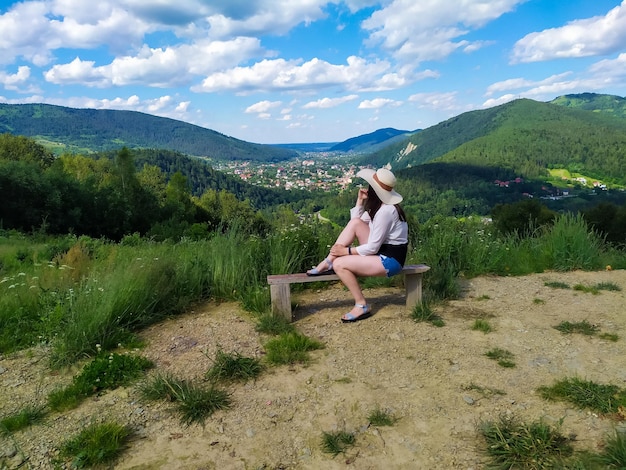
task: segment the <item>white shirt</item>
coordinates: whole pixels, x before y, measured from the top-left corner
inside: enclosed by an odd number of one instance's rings
[[[356,218],[360,218],[369,224],[370,231],[367,243],[360,245],[356,248],[359,255],[370,255],[377,254],[382,244],[388,244],[399,245],[408,243],[408,223],[400,220],[398,212],[394,205],[386,204],[383,203],[372,221],[369,215],[364,209],[364,206],[355,206],[350,211],[351,219]]]

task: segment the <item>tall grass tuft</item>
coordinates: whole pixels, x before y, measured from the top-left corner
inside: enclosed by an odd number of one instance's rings
[[[541,421],[530,423],[522,422],[513,417],[502,417],[497,421],[490,421],[481,423],[480,430],[486,442],[486,451],[490,460],[487,468],[500,469],[526,469],[563,468],[564,461],[573,454],[573,449],[568,439],[561,434],[559,430],[552,427]]]
[[[279,365],[283,364],[306,363],[310,360],[307,352],[323,348],[321,343],[297,332],[291,333],[284,333],[276,338],[269,340],[265,345],[266,353],[266,360],[271,364],[275,364]]]
[[[622,469],[626,468],[626,430],[622,429],[616,429],[614,433],[607,438],[603,449],[599,457],[599,461],[609,469]]]
[[[150,400],[164,400],[175,402],[180,415],[181,423],[188,426],[195,423],[203,425],[208,417],[218,410],[229,409],[231,402],[230,396],[228,392],[219,388],[213,384],[207,388],[199,386],[189,381],[176,378],[171,375],[157,375],[150,381],[140,386],[140,391],[143,397]]]
[[[618,412],[620,408],[626,407],[626,390],[622,389],[615,385],[605,384],[598,384],[592,381],[583,380],[575,377],[573,378],[567,378],[557,381],[551,386],[542,386],[538,390],[544,399],[558,401],[567,401],[577,406],[582,409],[588,409],[602,413],[614,413]]]
[[[565,271],[579,269],[586,270],[599,269],[602,265],[603,241],[601,237],[589,229],[585,221],[581,215],[564,214],[557,218],[553,226],[547,228],[541,239],[544,255],[549,268],[559,271]]]
[[[23,429],[35,424],[42,422],[46,414],[45,407],[43,406],[39,406],[29,405],[17,412],[6,416],[0,419],[0,435],[12,433]]]
[[[72,459],[72,465],[77,468],[89,468],[109,464],[114,461],[123,450],[131,434],[130,428],[111,422],[107,422],[100,424],[92,424],[81,431],[79,434],[65,442],[61,450],[61,455]]]
[[[256,378],[262,373],[263,367],[259,359],[243,356],[239,352],[229,353],[224,352],[222,349],[218,349],[212,366],[206,374],[206,378],[211,381],[247,381]]]

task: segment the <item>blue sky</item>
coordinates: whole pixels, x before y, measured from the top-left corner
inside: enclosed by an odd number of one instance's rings
[[[0,0],[0,103],[46,103],[79,108],[133,110],[182,120],[254,143],[335,142],[386,127],[409,130],[428,127],[463,112],[495,106],[520,97],[548,101],[563,94],[590,92],[626,95],[626,1],[590,0],[199,0],[60,0],[15,2]]]

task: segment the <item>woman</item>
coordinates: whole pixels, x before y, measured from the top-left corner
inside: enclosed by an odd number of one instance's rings
[[[352,310],[341,317],[342,322],[354,322],[372,316],[371,306],[366,302],[356,276],[385,276],[390,277],[397,274],[401,271],[406,258],[408,242],[408,226],[404,212],[399,205],[403,198],[393,189],[397,180],[391,171],[381,168],[376,171],[369,169],[360,170],[357,175],[369,183],[369,189],[359,189],[356,205],[350,212],[351,219],[339,236],[328,256],[313,269],[306,272],[311,276],[327,274],[335,272],[354,297],[355,304]],[[351,246],[356,238],[359,242],[359,246]]]

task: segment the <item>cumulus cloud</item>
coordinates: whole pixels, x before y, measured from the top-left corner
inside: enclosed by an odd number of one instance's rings
[[[327,4],[328,0],[308,0],[304,1],[282,0],[261,0],[250,2],[250,8],[245,4],[245,0],[239,0],[235,6],[234,11],[222,8],[220,12],[207,18],[210,28],[209,32],[211,36],[219,38],[235,35],[280,34],[284,34],[297,25],[303,23],[307,24],[325,17],[326,15],[323,9]],[[226,5],[229,0],[222,0],[220,4]]]
[[[403,102],[390,99],[378,98],[370,100],[365,100],[360,103],[357,109],[379,109],[385,107],[394,107],[401,106]]]
[[[228,90],[237,90],[241,91],[252,90],[275,91],[317,89],[334,86],[340,86],[357,92],[360,88],[368,86],[391,67],[387,62],[382,61],[370,62],[358,57],[350,56],[346,65],[335,65],[319,59],[315,58],[303,63],[299,61],[289,61],[282,59],[264,60],[249,67],[237,67],[230,70],[209,75],[200,85],[192,88],[196,92],[214,92]]]
[[[318,100],[307,103],[302,106],[305,109],[315,109],[332,108],[340,105],[347,102],[352,101],[358,98],[358,95],[349,95],[344,97],[336,98],[329,98],[325,97]]]
[[[252,105],[245,109],[245,113],[257,113],[261,114],[266,113],[270,110],[274,108],[282,106],[282,101],[273,101],[263,100]]]
[[[381,44],[383,48],[389,51],[399,60],[417,62],[441,59],[449,55],[458,49],[463,49],[467,52],[488,44],[484,42],[474,43],[460,38],[472,30],[478,28],[510,11],[525,0],[495,0],[487,2],[483,0],[467,0],[456,3],[452,9],[448,3],[437,0],[423,0],[418,2],[413,0],[393,0],[384,8],[376,11],[362,23],[363,28],[370,32],[369,45]]]
[[[8,74],[4,72],[0,71],[0,82],[6,90],[20,91],[25,85],[30,76],[30,68],[26,66],[19,66],[16,74]]]
[[[89,86],[102,87],[141,84],[157,87],[177,86],[190,83],[195,77],[234,65],[255,55],[261,50],[258,39],[252,38],[236,38],[231,41],[207,41],[190,45],[152,49],[145,46],[134,56],[127,56],[116,58],[109,65],[98,66],[92,61],[84,61],[79,58],[74,59],[71,63],[55,65],[44,74],[45,80],[57,84],[69,84],[80,83]]]
[[[626,0],[621,5],[610,10],[606,15],[573,21],[560,28],[554,28],[529,34],[516,43],[511,58],[512,63],[545,61],[562,58],[583,57],[609,54],[623,49],[626,42]]]

